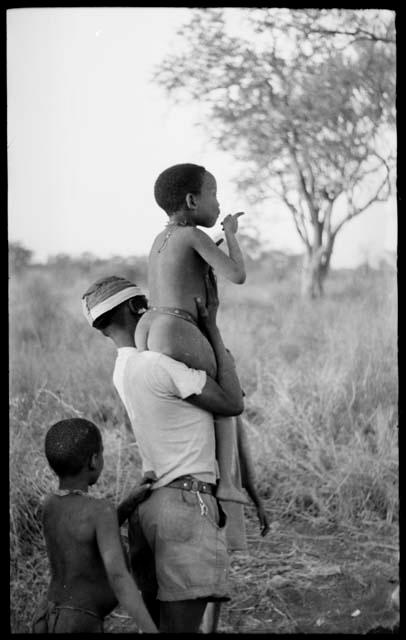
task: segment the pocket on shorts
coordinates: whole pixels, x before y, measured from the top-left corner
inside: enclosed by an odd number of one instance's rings
[[[162,525],[161,536],[166,540],[171,540],[179,542],[186,542],[192,538],[195,534],[195,526],[197,521],[200,517],[200,511],[197,500],[196,494],[179,489],[167,489],[174,493],[173,499],[167,501],[164,507],[162,517]]]

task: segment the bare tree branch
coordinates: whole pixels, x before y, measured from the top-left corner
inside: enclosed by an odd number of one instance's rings
[[[348,215],[336,225],[335,229],[332,231],[332,235],[336,236],[338,232],[343,226],[345,223],[364,212],[372,203],[377,202],[386,202],[388,195],[387,193],[385,197],[381,198],[380,194],[386,184],[388,187],[388,191],[390,192],[389,174],[386,174],[385,177],[378,188],[375,193],[363,206],[358,208],[354,207],[352,197],[350,205],[352,209]]]
[[[308,205],[312,221],[315,225],[317,222],[317,212],[315,208],[314,203],[307,189],[305,181],[294,147],[287,136],[287,144],[292,161],[296,171],[299,188],[299,192],[300,191],[304,197]]]
[[[314,34],[331,36],[338,35],[346,35],[353,38],[352,42],[359,41],[367,41],[382,42],[392,44],[396,44],[395,38],[379,36],[365,29],[359,28],[352,31],[341,29],[336,29],[318,28],[311,27],[305,29],[307,34]]]
[[[324,219],[324,230],[327,241],[331,236],[331,218],[333,207],[334,201],[336,200],[337,196],[333,199],[328,199],[327,201],[327,205],[325,214]]]
[[[303,212],[299,212],[294,204],[289,200],[288,195],[288,191],[282,175],[281,173],[278,173],[282,190],[282,194],[278,194],[282,197],[282,199],[288,207],[292,214],[293,220],[298,233],[305,245],[310,251],[311,245],[309,240],[304,218]],[[300,224],[301,221],[302,227]]]

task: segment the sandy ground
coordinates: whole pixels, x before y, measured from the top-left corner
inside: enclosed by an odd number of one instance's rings
[[[399,580],[398,528],[384,523],[364,523],[360,529],[334,525],[318,519],[300,519],[288,521],[272,517],[271,531],[262,539],[252,509],[247,509],[248,552],[231,554],[231,601],[223,606],[218,633],[307,633],[323,634],[342,633],[351,634],[382,633],[386,630],[397,633],[398,613],[391,605],[390,596]],[[123,611],[118,609],[106,620],[105,631],[112,633],[134,633],[138,629]]]

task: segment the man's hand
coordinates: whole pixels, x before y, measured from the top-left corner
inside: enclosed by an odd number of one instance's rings
[[[244,215],[244,212],[239,212],[237,213],[232,215],[230,214],[226,216],[223,220],[221,224],[224,231],[225,232],[232,232],[230,233],[236,234],[238,229],[238,218],[243,215]]]
[[[209,268],[207,275],[205,276],[206,298],[206,306],[200,298],[195,298],[197,308],[200,322],[203,328],[209,328],[216,325],[216,319],[219,303],[217,287],[216,277],[212,268]]]

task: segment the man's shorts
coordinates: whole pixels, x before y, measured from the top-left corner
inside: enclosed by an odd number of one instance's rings
[[[133,575],[138,587],[141,591],[155,595],[160,601],[177,601],[204,598],[210,601],[227,601],[229,560],[225,535],[226,516],[214,495],[203,493],[199,494],[207,508],[207,513],[203,514],[198,496],[195,492],[174,488],[162,487],[153,491],[148,499],[141,503],[129,518],[128,525],[128,533],[131,567]]]

